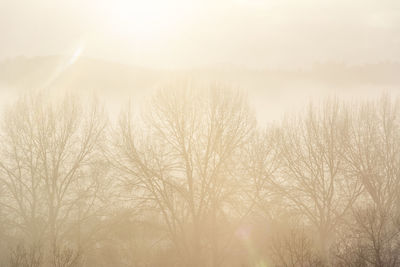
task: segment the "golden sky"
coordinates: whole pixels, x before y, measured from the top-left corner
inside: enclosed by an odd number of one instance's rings
[[[318,61],[335,61],[358,64],[367,62],[400,61],[400,1],[392,0],[338,0],[334,1],[320,0],[282,0],[278,1],[266,0],[145,0],[86,0],[55,1],[51,0],[0,0],[0,59],[18,56],[58,55],[62,54],[76,57],[81,55],[154,68],[185,68],[205,66],[235,65],[255,68],[274,67],[295,67],[306,66]]]

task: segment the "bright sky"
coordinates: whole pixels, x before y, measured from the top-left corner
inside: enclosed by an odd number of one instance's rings
[[[295,67],[311,64],[317,61],[341,61],[351,63],[373,62],[391,60],[400,61],[400,1],[396,0],[301,0],[116,0],[71,0],[67,1],[55,0],[0,0],[0,59],[22,55],[29,56],[65,54],[75,58],[81,55],[127,63],[140,66],[171,68],[186,68],[202,66],[229,65],[263,68],[268,67]]]

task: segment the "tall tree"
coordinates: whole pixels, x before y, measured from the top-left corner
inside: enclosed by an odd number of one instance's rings
[[[67,96],[59,101],[50,101],[43,92],[24,96],[6,111],[2,122],[1,135],[0,169],[1,175],[0,182],[5,189],[5,195],[2,199],[1,205],[16,228],[20,233],[20,237],[33,247],[40,247],[44,249],[46,263],[54,266],[59,265],[59,256],[64,257],[63,250],[64,242],[69,239],[74,249],[79,247],[83,241],[80,237],[81,230],[79,225],[95,213],[104,176],[98,144],[102,141],[102,134],[106,124],[105,117],[97,103],[84,110],[75,97]]]
[[[393,101],[388,95],[383,95],[378,101],[362,103],[355,108],[351,134],[345,155],[346,159],[353,174],[363,186],[364,192],[358,203],[353,208],[355,220],[358,224],[352,230],[352,235],[354,239],[353,251],[368,264],[375,266],[398,266],[400,248],[399,244],[400,238],[400,217],[399,208],[400,200],[399,196],[400,186],[400,103],[398,99]]]
[[[116,163],[126,174],[128,184],[132,184],[141,198],[147,200],[147,204],[160,213],[168,237],[183,260],[180,264],[188,266],[220,266],[229,240],[228,236],[234,232],[233,219],[240,217],[239,208],[235,205],[241,196],[240,191],[243,180],[239,172],[242,172],[241,155],[242,149],[252,135],[255,129],[255,120],[248,107],[246,99],[240,93],[218,87],[199,90],[188,87],[162,90],[153,99],[148,112],[144,114],[140,133],[134,131],[135,121],[126,113],[120,123],[120,142],[118,148],[121,156]]]
[[[361,192],[361,184],[348,173],[346,163],[343,157],[346,141],[349,135],[349,124],[347,112],[345,106],[336,100],[329,100],[320,108],[310,106],[306,115],[291,119],[283,123],[280,142],[278,148],[281,159],[279,175],[271,181],[277,190],[290,201],[292,209],[303,215],[306,223],[313,226],[317,231],[317,235],[322,258],[326,263],[330,263],[330,247],[334,239],[335,231],[340,225]]]

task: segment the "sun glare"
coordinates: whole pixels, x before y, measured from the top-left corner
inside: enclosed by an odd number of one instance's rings
[[[176,0],[167,1],[163,0],[148,0],[144,1],[140,0],[118,0],[116,1],[111,1],[108,7],[109,21],[113,31],[119,34],[128,35],[136,39],[151,40],[163,35],[167,35],[177,30],[180,25],[185,18],[188,10],[188,5],[182,1]]]

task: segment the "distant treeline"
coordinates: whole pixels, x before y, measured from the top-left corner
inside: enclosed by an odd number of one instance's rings
[[[291,266],[400,266],[400,101],[388,95],[366,102],[346,102],[336,98],[327,99],[317,105],[308,104],[302,113],[287,116],[279,122],[267,126],[259,125],[244,93],[219,85],[198,89],[186,84],[159,90],[139,115],[129,106],[123,109],[118,121],[109,121],[105,108],[95,99],[83,102],[79,95],[68,95],[55,99],[43,92],[27,93],[2,112],[0,127],[0,266],[8,267],[149,266],[195,266],[199,267],[236,266],[240,267]]]
[[[366,64],[351,64],[332,62],[318,63],[305,67],[296,69],[284,68],[267,68],[258,70],[228,65],[203,67],[173,70],[152,69],[96,59],[82,57],[75,62],[71,62],[71,57],[53,56],[45,56],[41,57],[16,57],[0,61],[0,88],[10,88],[14,90],[21,90],[35,88],[46,88],[71,90],[72,87],[75,91],[91,89],[95,89],[99,92],[117,93],[124,94],[143,89],[154,88],[171,80],[180,80],[188,77],[201,81],[224,81],[234,84],[239,84],[254,91],[270,88],[279,88],[289,92],[301,88],[306,91],[311,89],[329,91],[333,89],[347,91],[353,91],[381,89],[397,89],[400,81],[400,62],[381,62]]]

